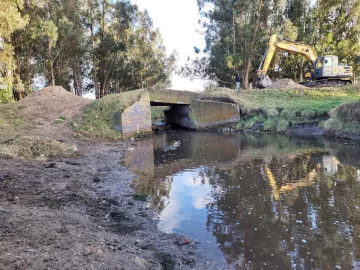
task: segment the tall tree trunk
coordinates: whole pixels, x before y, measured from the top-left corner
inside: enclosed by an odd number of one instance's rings
[[[249,90],[249,76],[251,65],[251,60],[250,56],[248,56],[245,62],[243,70],[242,87],[247,90],[248,88]]]
[[[304,81],[303,71],[304,67],[304,59],[302,56],[301,58],[299,70],[299,81],[302,82]]]
[[[52,60],[50,60],[50,65],[51,85],[54,86],[55,86],[55,81],[54,66],[54,61]]]
[[[30,72],[31,68],[31,55],[30,50],[31,49],[27,48],[26,55],[26,69],[25,76],[26,76],[25,80],[26,82],[25,89],[27,93],[30,93],[31,89],[31,76]]]
[[[105,26],[105,3],[106,5],[105,0],[103,0],[102,3],[102,25],[101,29],[102,31],[101,35],[102,33],[101,37],[102,41],[104,40]]]
[[[16,58],[16,72],[14,77],[14,81],[15,85],[13,85],[13,92],[14,100],[18,101],[22,99],[23,97],[21,91],[23,90],[16,87],[21,83],[18,81],[21,81],[21,63],[20,56],[19,54]]]
[[[260,14],[253,14],[256,19],[255,24],[255,30],[254,28],[252,39],[246,51],[248,51],[245,62],[243,70],[243,80],[242,85],[245,90],[249,89],[249,77],[251,66],[251,61],[253,56],[254,48],[257,37],[258,32],[260,25]],[[260,13],[262,4],[262,0],[258,0],[258,7],[255,12],[259,12]]]
[[[235,50],[236,42],[236,36],[235,21],[235,13],[233,8],[233,55],[235,55],[236,49]]]
[[[90,0],[89,2],[90,20],[90,29],[92,45],[92,55],[93,73],[93,78],[95,95],[96,99],[99,99],[100,98],[100,94],[99,89],[97,78],[97,67],[96,63],[95,46],[94,26],[93,10],[93,6]]]
[[[82,96],[82,83],[81,72],[81,68],[77,66],[73,66],[73,73],[74,87],[74,91],[76,95],[81,96]]]

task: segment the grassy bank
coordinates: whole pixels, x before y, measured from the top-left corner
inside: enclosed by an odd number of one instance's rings
[[[198,94],[193,92],[180,92],[181,95],[185,95],[190,99],[199,99],[238,103],[241,111],[241,121],[237,126],[237,130],[259,130],[269,132],[276,132],[283,133],[287,131],[289,127],[299,124],[313,124],[332,129],[340,129],[345,128],[350,131],[360,130],[359,126],[354,123],[359,123],[360,115],[355,117],[352,113],[357,104],[352,105],[351,109],[334,109],[343,104],[347,104],[356,101],[360,100],[360,88],[352,86],[347,87],[291,90],[257,90],[243,91],[239,94],[233,90],[224,88],[218,88]],[[145,90],[137,90],[114,95],[110,95],[98,100],[90,105],[87,109],[80,123],[76,128],[78,132],[87,136],[99,139],[114,140],[121,139],[121,133],[114,130],[114,113],[123,111],[127,107],[139,100],[141,95]],[[163,117],[163,111],[165,107],[152,107],[152,121],[160,121]]]
[[[334,109],[330,111],[331,118],[326,121],[323,126],[324,126],[325,130],[331,133],[342,132],[356,134],[360,134],[360,100],[352,102],[343,104]]]
[[[349,103],[360,99],[360,88],[352,86],[347,87],[337,88],[303,89],[305,90],[258,90],[244,91],[238,95],[233,91],[233,97],[240,105],[242,120],[237,126],[238,130],[251,129],[258,125],[262,130],[272,132],[285,132],[291,126],[299,124],[313,123],[323,125],[332,115],[339,115],[340,110],[332,110],[345,103]],[[350,112],[346,115],[343,113],[340,121],[348,120],[353,118],[351,110],[347,110]],[[214,90],[216,91],[225,93],[231,90]]]

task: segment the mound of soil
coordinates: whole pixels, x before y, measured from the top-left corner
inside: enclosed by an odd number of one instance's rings
[[[297,83],[291,79],[285,78],[286,79],[281,79],[273,82],[271,86],[270,86],[266,88],[273,89],[305,89],[309,88],[305,86]]]
[[[81,115],[86,106],[93,102],[92,100],[77,96],[70,92],[59,86],[51,87],[51,85],[33,93],[17,103],[8,105],[17,109],[17,114],[23,119],[21,127],[17,128],[19,135],[39,136],[48,137],[57,140],[70,142],[73,134],[72,123],[77,116]]]
[[[33,93],[22,100],[17,104],[22,107],[21,114],[25,117],[29,119],[35,120],[40,123],[45,124],[48,122],[52,122],[60,117],[63,119],[72,119],[83,110],[83,108],[92,102],[92,100],[77,96],[69,92],[63,88],[59,86],[54,87],[50,86],[42,89]]]

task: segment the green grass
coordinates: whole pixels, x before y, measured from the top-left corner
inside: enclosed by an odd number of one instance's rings
[[[353,120],[357,123],[360,122],[360,103],[351,103],[360,100],[360,87],[350,86],[349,87],[309,89],[301,90],[257,90],[243,91],[240,95],[229,89],[221,89],[219,93],[224,94],[228,93],[240,106],[242,120],[237,127],[239,129],[251,129],[254,125],[256,121],[264,123],[264,131],[275,132],[285,132],[290,125],[304,123],[319,123],[327,120],[332,116],[336,114],[337,119],[344,121]],[[340,107],[340,109],[334,109],[345,103],[349,103],[348,107]],[[355,129],[354,122],[352,122],[352,130]]]
[[[276,127],[277,123],[275,119],[268,118],[270,119],[266,119],[264,123],[264,131],[267,131],[272,132],[276,130]]]
[[[360,108],[360,101],[355,103],[343,104],[338,107],[330,112],[331,118],[323,123],[323,128],[327,131],[331,133],[340,132],[344,132],[353,134],[360,135],[360,120],[359,116]]]
[[[258,90],[248,91],[241,96],[240,97],[240,106],[244,115],[250,115],[260,112],[269,117],[279,116],[284,119],[301,120],[308,120],[321,118],[329,115],[330,110],[341,104],[359,99],[360,97],[360,89],[352,87],[341,88],[329,88],[305,90]]]
[[[114,129],[114,114],[117,112],[122,112],[123,110],[139,100],[141,96],[144,92],[144,90],[136,90],[118,94],[114,94],[106,96],[98,100],[91,104],[86,108],[83,116],[79,124],[76,125],[76,131],[88,137],[92,138],[108,140],[116,140],[122,138],[122,134]]]
[[[278,133],[282,133],[286,132],[289,126],[289,122],[285,120],[281,120],[277,122],[276,130]]]
[[[359,98],[355,101],[343,104],[330,111],[331,118],[324,122],[323,126],[325,130],[331,133],[339,132],[343,132],[360,135],[360,100]]]
[[[331,117],[339,120],[344,122],[353,123],[360,123],[360,100],[353,102],[344,104],[336,108],[330,112]]]

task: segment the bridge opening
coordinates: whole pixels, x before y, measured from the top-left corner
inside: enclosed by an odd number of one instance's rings
[[[156,132],[162,132],[167,131],[171,129],[193,129],[191,124],[190,115],[190,104],[175,104],[160,102],[150,102],[151,110],[152,130]]]

